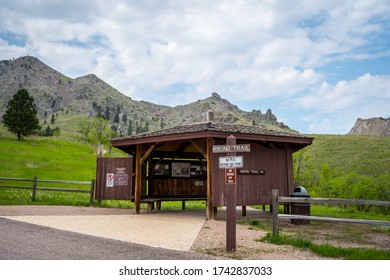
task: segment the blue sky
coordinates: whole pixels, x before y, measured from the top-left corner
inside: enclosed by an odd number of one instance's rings
[[[91,73],[95,74],[131,98],[171,106],[185,104],[208,97],[214,91],[245,111],[272,109],[278,120],[303,133],[346,134],[358,118],[389,117],[390,99],[390,0],[360,0],[348,1],[334,0],[248,1],[198,0],[179,1],[71,0],[16,0],[12,1],[0,0],[0,59],[8,59],[28,55],[36,56],[48,65],[73,78]]]

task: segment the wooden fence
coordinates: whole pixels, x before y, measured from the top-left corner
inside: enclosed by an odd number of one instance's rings
[[[38,176],[35,176],[34,179],[14,178],[0,177],[0,181],[11,181],[28,182],[32,182],[32,186],[22,186],[0,185],[0,188],[4,188],[27,189],[32,189],[32,201],[36,201],[36,194],[37,190],[48,191],[66,192],[83,193],[90,193],[90,206],[92,205],[93,201],[95,183],[95,179],[92,179],[90,182],[86,181],[74,181],[52,180],[38,180]],[[54,188],[42,187],[38,186],[38,183],[67,184],[65,185],[90,185],[90,190],[74,189]]]
[[[279,219],[315,220],[333,222],[355,223],[364,224],[368,224],[384,226],[390,226],[390,222],[386,221],[355,219],[335,218],[304,215],[284,214],[279,214],[279,203],[296,203],[319,204],[323,204],[362,205],[390,206],[390,201],[362,200],[345,199],[329,198],[318,198],[296,197],[285,197],[279,196],[279,189],[272,189],[272,213],[273,235],[275,236],[279,234]]]

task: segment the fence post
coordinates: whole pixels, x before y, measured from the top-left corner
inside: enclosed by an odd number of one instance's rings
[[[278,219],[279,209],[279,204],[278,199],[279,193],[279,189],[272,189],[272,222],[273,236],[277,236],[279,233],[279,223]]]
[[[32,201],[34,202],[36,199],[37,181],[37,178],[38,180],[37,176],[34,176],[33,184],[32,195]]]
[[[90,197],[90,206],[94,205],[93,204],[94,191],[95,183],[95,179],[92,179],[91,182]]]

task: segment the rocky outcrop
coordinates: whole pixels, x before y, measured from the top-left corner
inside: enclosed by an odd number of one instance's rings
[[[292,131],[289,127],[278,120],[269,108],[264,115],[259,109],[248,112],[242,110],[214,91],[210,97],[187,104],[173,107],[154,104],[149,102],[132,100],[93,74],[89,74],[75,79],[66,76],[45,64],[35,57],[27,56],[16,59],[0,61],[0,118],[5,109],[8,102],[20,87],[27,89],[34,99],[38,110],[38,116],[41,120],[52,114],[71,111],[77,114],[91,117],[98,116],[108,119],[121,135],[131,130],[140,132],[144,129],[155,130],[179,125],[205,121],[207,112],[212,110],[215,114],[215,122],[261,126],[266,126],[271,129]]]
[[[381,136],[390,136],[390,118],[375,117],[373,118],[368,119],[364,119],[358,118],[355,123],[355,124],[349,132],[348,134],[355,135],[360,135]]]

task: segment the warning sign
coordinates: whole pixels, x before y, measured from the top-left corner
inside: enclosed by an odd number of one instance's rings
[[[106,178],[106,187],[109,188],[114,187],[114,173],[107,173]]]
[[[229,167],[235,168],[239,168],[243,167],[243,156],[227,156],[225,157],[219,157],[219,168],[231,168]]]
[[[225,171],[225,183],[228,184],[236,184],[236,168],[226,168]]]
[[[128,176],[127,174],[123,174],[119,173],[120,174],[115,174],[114,179],[114,185],[117,186],[127,186],[128,184]]]

